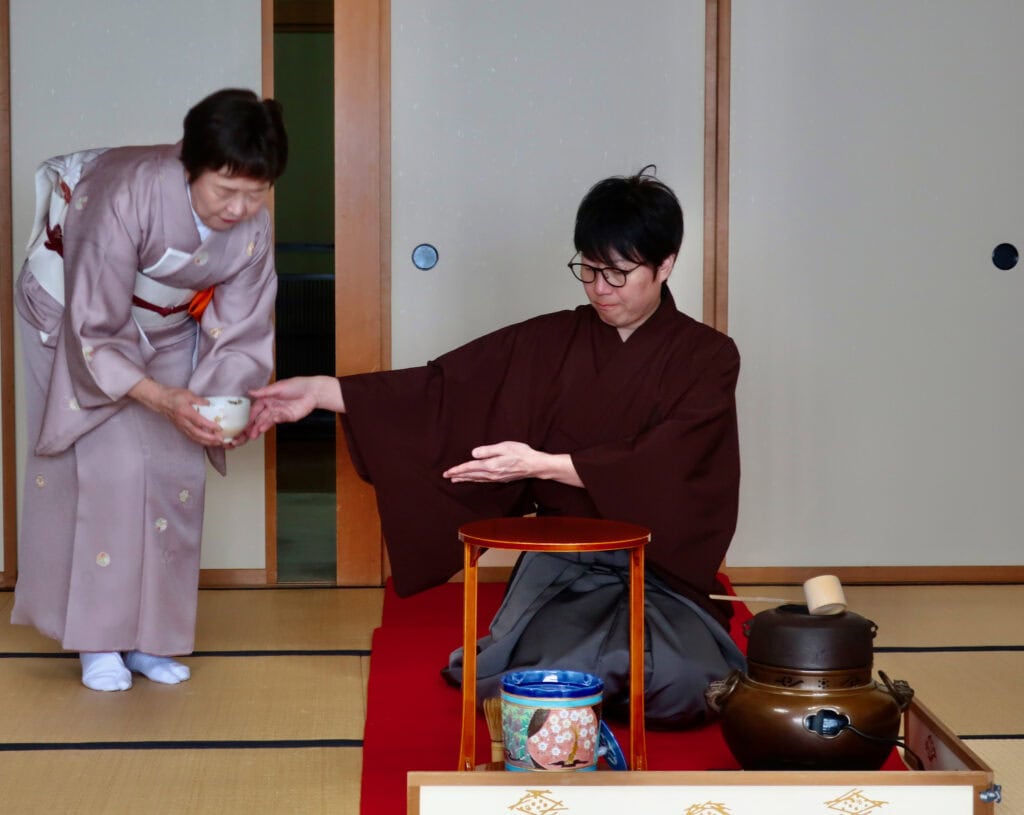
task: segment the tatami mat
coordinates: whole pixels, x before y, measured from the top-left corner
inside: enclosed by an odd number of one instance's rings
[[[370,657],[362,657],[360,660],[360,670],[363,694],[361,698],[364,704],[364,711],[367,698],[370,666],[371,661]]]
[[[380,623],[383,598],[383,589],[318,588],[314,589],[243,589],[221,590],[205,589],[200,591],[197,616],[196,651],[281,650],[369,650],[372,631]],[[60,651],[59,645],[35,632],[31,627],[0,625],[0,652],[43,653]],[[8,604],[0,620],[8,621],[13,592],[0,592],[0,603]]]
[[[197,630],[196,651],[210,651],[241,649],[356,649],[369,650],[373,628],[380,624],[384,593],[382,589],[319,588],[313,589],[237,590],[204,590],[200,592]]]
[[[185,658],[194,679],[178,687],[158,686],[139,676],[128,693],[97,694],[81,687],[77,658],[47,655],[59,647],[26,627],[6,625],[14,595],[0,591],[0,653],[29,655],[0,658],[0,811],[15,813],[214,813],[218,815],[277,813],[357,813],[370,639],[380,620],[383,591],[376,589],[201,590],[196,649],[204,655]],[[962,735],[1024,735],[1024,707],[1019,698],[1020,677],[1024,672],[1024,634],[1020,629],[1024,600],[1023,586],[847,586],[850,608],[878,623],[876,667],[911,684],[921,701],[955,732]],[[967,745],[992,767],[1005,795],[997,815],[1024,815],[1024,739],[971,739]],[[739,586],[738,593],[801,600],[801,587]],[[62,749],[73,744],[101,749]],[[771,605],[750,605],[755,612]]]
[[[973,586],[969,585],[923,585],[919,586],[845,586],[844,590],[850,610],[870,619],[879,625],[875,643],[879,647],[938,647],[968,645],[1021,645],[1024,641],[1020,623],[1024,615],[1024,585]],[[737,595],[776,597],[803,603],[802,586],[736,586]],[[773,603],[749,603],[751,610],[757,612],[773,607]]]
[[[1021,815],[1024,811],[1024,740],[969,740],[965,744],[993,769],[995,782],[1002,787],[1003,801],[995,809],[996,815]]]
[[[52,653],[61,651],[59,644],[52,640],[40,634],[33,628],[29,626],[7,624],[9,620],[10,610],[9,607],[4,613],[3,623],[0,627],[0,653]]]
[[[949,652],[927,653],[884,653],[875,655],[875,668],[884,671],[893,679],[902,679],[908,682],[919,699],[956,734],[1024,734],[1024,706],[1020,699],[1021,677],[1024,673],[1024,652],[978,653]]]
[[[361,757],[359,750],[306,749],[296,750],[251,749],[219,750],[155,750],[65,751],[44,753],[8,753],[1,755],[3,784],[0,793],[0,810],[11,815],[31,815],[35,813],[88,813],[92,815],[123,815],[142,812],[151,815],[232,815],[283,815],[350,815],[358,812]]]
[[[123,693],[96,693],[81,686],[79,660],[72,658],[13,658],[4,660],[0,678],[0,707],[4,712],[3,743],[65,743],[146,741],[361,740],[363,731],[365,687],[360,657],[310,656],[261,656],[257,657],[194,657],[183,660],[194,672],[191,680],[178,686],[164,686],[136,676],[133,689]]]

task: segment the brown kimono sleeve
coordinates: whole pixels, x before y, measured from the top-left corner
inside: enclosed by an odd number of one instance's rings
[[[446,468],[470,458],[472,448],[489,440],[523,436],[529,410],[516,408],[524,399],[510,383],[517,332],[512,326],[476,340],[423,367],[343,377],[341,381],[346,407],[342,422],[352,459],[359,475],[374,486],[396,592],[402,597],[445,582],[463,567],[462,547],[457,537],[458,527],[471,520],[515,514],[529,487],[524,481],[507,484],[453,484],[441,476]]]

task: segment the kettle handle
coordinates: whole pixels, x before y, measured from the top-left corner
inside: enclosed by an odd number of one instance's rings
[[[879,670],[878,673],[888,691],[898,705],[900,712],[904,711],[910,703],[914,695],[914,691],[905,680],[891,680],[884,671]]]
[[[743,672],[735,668],[729,675],[722,679],[710,682],[705,692],[705,698],[710,709],[716,714],[721,712],[727,700],[736,688]]]

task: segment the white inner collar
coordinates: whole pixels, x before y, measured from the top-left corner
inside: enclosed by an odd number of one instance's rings
[[[212,232],[211,228],[207,226],[197,214],[192,203],[191,188],[190,184],[186,182],[186,187],[190,206],[194,221],[200,236],[201,240],[205,242],[209,237]]]

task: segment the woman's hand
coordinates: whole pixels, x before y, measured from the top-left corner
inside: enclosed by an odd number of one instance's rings
[[[312,377],[297,377],[281,380],[251,391],[249,395],[255,400],[250,413],[250,421],[243,434],[250,439],[254,439],[274,425],[284,422],[296,422],[318,407],[336,412],[344,412],[344,404],[339,381],[335,377],[316,376]]]
[[[553,480],[573,486],[582,487],[583,483],[576,472],[570,454],[550,454],[539,451],[522,442],[506,441],[495,444],[476,447],[471,452],[473,459],[454,466],[444,472],[442,476],[454,482],[505,483],[526,478],[539,478]]]
[[[127,395],[148,408],[166,417],[181,432],[193,441],[204,446],[225,446],[221,429],[218,424],[200,415],[192,405],[207,404],[207,400],[184,388],[165,387],[151,378],[145,378],[130,389]]]

